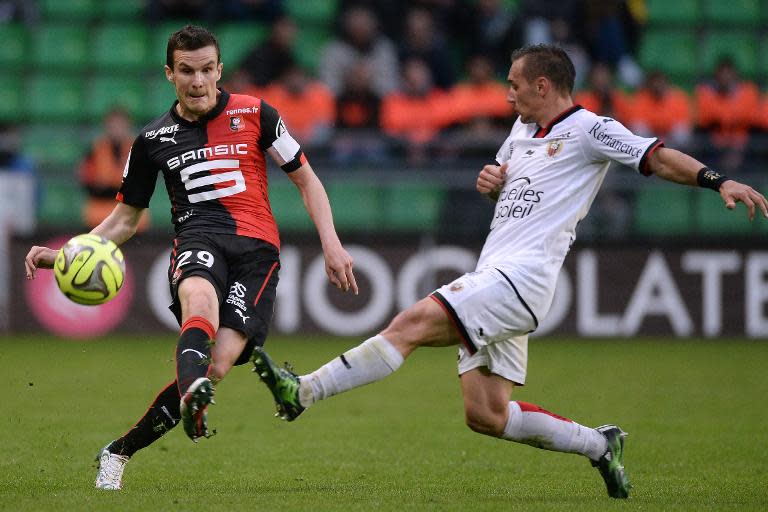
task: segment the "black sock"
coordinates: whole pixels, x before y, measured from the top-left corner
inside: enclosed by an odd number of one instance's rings
[[[180,419],[180,398],[176,381],[167,386],[159,393],[142,418],[124,435],[110,444],[108,450],[113,453],[130,457],[137,451],[149,445],[161,437],[178,423]]]
[[[198,316],[189,318],[182,326],[181,333],[176,350],[177,370],[177,378],[179,394],[183,396],[191,384],[198,378],[207,376],[211,361],[211,341],[216,335],[210,322],[204,318]]]

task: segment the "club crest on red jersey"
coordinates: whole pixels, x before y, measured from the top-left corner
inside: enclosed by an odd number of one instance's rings
[[[241,129],[244,125],[243,122],[242,117],[238,116],[233,116],[231,117],[230,118],[230,124],[229,126],[231,131],[237,131]]]

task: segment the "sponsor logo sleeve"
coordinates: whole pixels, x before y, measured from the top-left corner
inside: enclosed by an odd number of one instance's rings
[[[645,174],[649,174],[646,163],[648,155],[654,150],[663,144],[658,138],[647,138],[636,135],[619,122],[611,118],[595,116],[590,116],[581,124],[585,130],[586,140],[588,146],[587,153],[597,160],[612,160],[631,167]]]
[[[262,107],[260,111],[260,115],[261,133],[259,143],[259,147],[264,151],[270,148],[274,148],[279,156],[276,163],[286,172],[291,172],[297,169],[306,163],[306,159],[298,143],[289,133],[283,121],[276,110],[266,102],[262,101]]]
[[[123,174],[123,180],[117,196],[117,200],[134,207],[141,208],[147,208],[154,190],[158,171],[157,167],[153,165],[149,157],[144,140],[140,134],[134,142],[128,157]]]

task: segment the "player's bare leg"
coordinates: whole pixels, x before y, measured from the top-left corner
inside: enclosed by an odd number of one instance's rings
[[[486,367],[480,367],[461,374],[461,384],[467,425],[476,432],[548,450],[580,454],[589,458],[593,466],[598,467],[607,487],[609,496],[616,498],[627,498],[630,485],[623,468],[623,431],[611,424],[595,429],[581,425],[571,420],[526,402],[510,401],[514,383],[489,371]]]
[[[406,358],[419,346],[446,346],[458,343],[458,339],[449,320],[441,308],[431,299],[425,298],[396,316],[385,330],[336,358],[312,373],[299,377],[288,368],[279,368],[262,349],[257,348],[254,353],[255,370],[272,392],[281,418],[292,421],[314,402],[384,378],[398,369]]]
[[[211,350],[211,354],[213,362],[213,366],[210,371],[211,379],[216,383],[223,379],[229,372],[245,348],[247,339],[242,332],[226,327],[220,327],[216,335],[216,341]]]

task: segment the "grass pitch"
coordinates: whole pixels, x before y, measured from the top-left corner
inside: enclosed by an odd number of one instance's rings
[[[126,337],[82,343],[37,336],[0,338],[0,363],[3,369],[3,411],[0,417],[0,510],[399,510],[765,510],[768,506],[768,375],[768,342],[639,340],[635,341],[531,340],[528,385],[515,391],[515,398],[529,401],[591,426],[613,421],[629,432],[625,463],[636,489],[628,503],[609,499],[598,474],[582,457],[543,451],[474,434],[465,427],[453,349],[421,349],[397,373],[386,380],[319,403],[291,425],[276,420],[270,394],[248,367],[236,368],[217,390],[217,404],[211,408],[210,423],[219,434],[194,446],[179,428],[133,458],[126,469],[122,493],[95,491],[93,459],[100,447],[126,430],[141,416],[158,390],[174,376],[174,337]],[[317,367],[359,341],[330,338],[295,339],[272,336],[267,347],[276,360],[291,360],[300,372]]]

